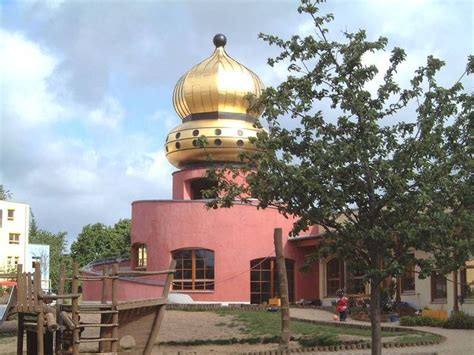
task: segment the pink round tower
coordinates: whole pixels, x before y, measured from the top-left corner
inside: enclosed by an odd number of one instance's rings
[[[274,228],[282,228],[291,303],[301,299],[319,299],[319,272],[317,264],[308,274],[298,271],[303,264],[305,255],[310,253],[316,242],[317,228],[313,228],[306,237],[288,238],[294,220],[285,218],[274,207],[258,211],[255,206],[236,203],[232,208],[208,209],[202,191],[210,188],[213,184],[204,177],[207,169],[225,164],[240,165],[242,152],[250,153],[256,149],[249,139],[256,136],[258,129],[253,125],[260,114],[248,112],[249,103],[246,98],[249,92],[259,97],[264,85],[256,74],[229,56],[224,48],[226,41],[225,35],[219,34],[214,37],[215,49],[211,56],[193,67],[178,80],[173,95],[173,102],[176,112],[182,119],[182,124],[172,129],[166,138],[165,148],[168,161],[180,170],[173,172],[173,195],[171,200],[152,200],[136,201],[132,203],[132,245],[131,268],[138,270],[158,270],[167,268],[172,258],[178,261],[171,293],[186,293],[195,301],[250,303],[262,304],[279,295],[273,238]],[[122,298],[146,298],[156,296],[156,291],[148,284],[122,282],[121,287]]]

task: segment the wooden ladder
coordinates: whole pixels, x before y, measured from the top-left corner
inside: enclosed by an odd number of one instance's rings
[[[111,274],[104,269],[103,275],[99,276],[91,275],[84,276],[80,275],[78,263],[74,262],[72,278],[65,278],[65,268],[61,264],[60,275],[60,280],[71,280],[71,285],[72,293],[77,293],[79,289],[79,281],[102,281],[102,294],[100,303],[90,303],[80,305],[78,299],[72,301],[71,305],[58,304],[58,320],[61,325],[64,325],[64,333],[56,338],[56,349],[61,349],[65,354],[70,352],[75,355],[80,353],[80,344],[91,343],[98,343],[98,348],[99,352],[103,352],[105,342],[109,342],[111,351],[115,353],[118,349],[118,303],[117,292],[118,294],[118,263],[113,264]],[[80,314],[99,314],[102,320],[98,323],[91,323],[81,322]],[[84,337],[80,334],[87,328],[99,328],[99,337]],[[112,282],[111,302],[107,301],[107,294],[109,281]],[[112,328],[112,336],[103,336],[103,328]],[[65,282],[60,282],[59,287],[60,292],[64,292]],[[65,343],[69,345],[69,349],[64,348]]]

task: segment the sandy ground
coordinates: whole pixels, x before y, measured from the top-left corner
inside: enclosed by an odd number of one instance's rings
[[[235,321],[232,316],[223,316],[210,312],[197,312],[167,311],[159,336],[158,341],[175,341],[193,339],[208,339],[210,334],[215,338],[227,338],[234,337],[238,338],[247,336],[241,329],[241,324]],[[418,327],[418,329],[439,334],[445,336],[447,340],[438,345],[384,350],[382,354],[403,354],[407,355],[411,354],[422,355],[434,354],[445,355],[467,355],[474,354],[474,330],[454,330],[426,327]],[[238,344],[240,345],[218,346],[214,345],[189,347],[183,346],[158,346],[154,348],[153,354],[173,355],[179,353],[183,355],[188,354],[226,354],[278,349],[278,344],[253,345],[249,344]],[[325,311],[309,309],[291,309],[291,316],[304,319],[308,319],[329,321],[332,315]],[[0,354],[15,354],[16,346],[16,337],[0,339]],[[10,321],[3,324],[0,328],[0,332],[16,329],[16,321]],[[369,354],[368,350],[352,351],[340,354]],[[348,323],[361,323],[361,322],[349,320]],[[296,348],[298,344],[291,344],[291,348]],[[91,322],[94,319],[86,319]],[[326,354],[336,354],[332,352]]]

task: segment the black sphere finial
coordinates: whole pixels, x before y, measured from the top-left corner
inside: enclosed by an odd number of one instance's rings
[[[216,34],[213,39],[213,42],[216,47],[223,47],[226,45],[227,39],[225,35],[220,33],[218,34]]]

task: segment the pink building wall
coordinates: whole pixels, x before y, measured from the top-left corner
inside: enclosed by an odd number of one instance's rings
[[[286,257],[295,261],[295,268],[298,269],[304,262],[304,251],[292,246],[287,237],[293,222],[281,216],[276,209],[257,210],[254,206],[236,205],[229,209],[208,210],[203,201],[137,201],[132,204],[132,243],[146,243],[148,251],[148,270],[165,269],[169,264],[172,251],[184,248],[203,248],[213,250],[215,259],[215,288],[214,292],[204,291],[187,291],[195,301],[209,301],[250,302],[250,260],[274,256],[273,235],[274,228],[282,228],[284,237],[284,249]],[[295,298],[318,298],[318,276],[316,272],[305,274],[297,271],[295,276]]]
[[[172,251],[185,248],[202,248],[214,251],[215,287],[213,291],[174,291],[188,294],[196,301],[223,302],[250,302],[250,260],[275,256],[273,240],[274,228],[282,228],[285,257],[294,261],[295,271],[294,283],[295,299],[319,299],[319,271],[316,263],[308,273],[303,273],[298,270],[304,263],[305,256],[311,252],[311,246],[303,246],[288,240],[288,235],[293,225],[294,220],[285,218],[274,208],[260,210],[250,205],[236,204],[231,208],[207,209],[204,200],[191,200],[190,181],[202,177],[206,170],[205,167],[178,171],[173,174],[173,200],[158,200],[136,201],[132,203],[132,244],[147,244],[147,270],[151,271],[167,269],[170,263]],[[120,279],[119,300],[153,298],[161,293],[161,287],[129,282]],[[101,289],[98,283],[84,284],[84,300],[100,299]],[[317,234],[317,227],[312,227],[311,234]],[[132,266],[136,262],[132,254]]]
[[[134,282],[123,279],[118,279],[118,293],[117,298],[119,301],[136,300],[161,297],[163,291],[163,287],[148,284],[140,282],[139,280]],[[97,301],[101,299],[102,289],[102,282],[98,281],[85,281],[83,284],[83,301]],[[111,285],[109,281],[107,292],[107,300],[111,302]],[[83,274],[87,275],[90,274],[86,272]]]

